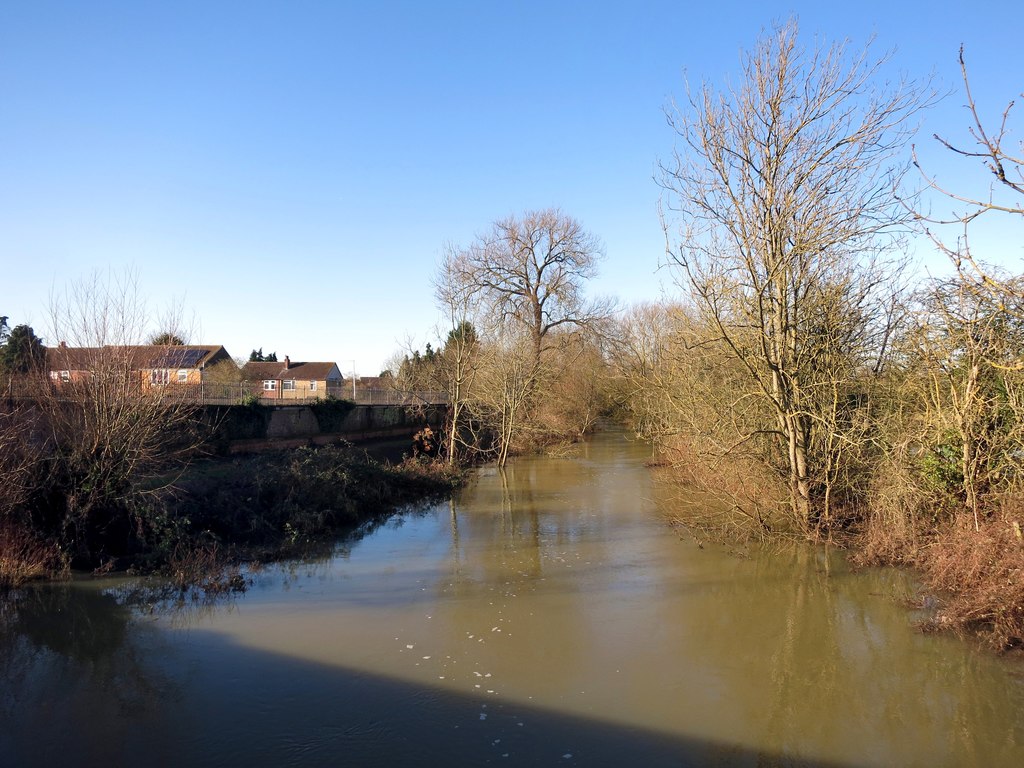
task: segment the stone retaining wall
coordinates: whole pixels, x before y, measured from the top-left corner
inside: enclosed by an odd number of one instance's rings
[[[358,442],[405,437],[411,440],[414,434],[428,424],[436,428],[442,423],[444,406],[434,406],[426,410],[412,409],[402,406],[368,405],[355,405],[345,417],[339,430],[326,433],[322,432],[312,409],[306,406],[270,406],[265,438],[230,439],[229,452],[236,453],[294,447],[307,444],[326,444],[339,441]]]

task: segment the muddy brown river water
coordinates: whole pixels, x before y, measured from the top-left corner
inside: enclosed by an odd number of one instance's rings
[[[0,617],[0,766],[572,766],[785,765],[874,766],[1024,766],[1024,665],[985,653],[966,641],[916,632],[904,600],[914,590],[906,575],[890,570],[850,571],[839,555],[811,547],[741,556],[714,545],[700,547],[665,524],[658,492],[644,464],[650,448],[608,431],[565,458],[519,458],[503,473],[487,467],[453,501],[403,515],[317,561],[288,563],[255,572],[250,590],[229,600],[177,609],[133,604],[124,598],[137,583],[124,578],[35,587]]]

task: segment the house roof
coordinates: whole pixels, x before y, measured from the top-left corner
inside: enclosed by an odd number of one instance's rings
[[[247,362],[242,366],[241,371],[243,380],[256,381],[274,379],[278,378],[278,374],[283,368],[282,364],[277,362]]]
[[[391,381],[391,379],[386,380],[379,376],[360,376],[357,380],[357,387],[364,389],[387,389]]]
[[[89,370],[101,363],[126,362],[132,369],[166,368],[191,369],[200,368],[211,362],[230,358],[224,347],[219,345],[185,345],[179,346],[147,345],[88,347],[71,347],[63,345],[47,349],[47,361],[49,370]]]
[[[83,371],[92,369],[104,356],[104,347],[75,347],[59,346],[59,347],[46,347],[47,370]]]
[[[248,362],[242,368],[242,376],[244,380],[252,381],[271,380],[284,380],[325,381],[331,378],[341,378],[340,372],[335,362],[289,362],[287,369],[284,363],[276,362]]]
[[[194,345],[175,345],[171,346],[153,345],[131,347],[134,360],[139,368],[199,368],[215,356],[222,347],[218,347]]]

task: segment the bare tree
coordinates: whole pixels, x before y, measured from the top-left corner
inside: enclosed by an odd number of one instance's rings
[[[935,133],[933,138],[954,154],[969,160],[979,161],[990,181],[985,191],[975,195],[950,189],[942,185],[935,176],[927,173],[919,163],[915,147],[914,164],[921,172],[928,188],[944,197],[953,204],[954,210],[949,216],[935,215],[922,211],[911,202],[907,206],[924,225],[926,232],[941,252],[948,256],[967,285],[994,295],[1009,293],[1019,295],[1019,291],[997,277],[986,263],[974,255],[971,244],[971,229],[984,221],[998,217],[1024,223],[1024,141],[1018,141],[1016,149],[1006,147],[1010,134],[1009,120],[1015,103],[1012,99],[1005,108],[994,132],[987,129],[979,113],[970,84],[962,46],[959,52],[959,63],[970,120],[968,131],[970,142],[966,145],[955,144]],[[950,225],[959,232],[952,240],[943,234]]]
[[[830,478],[837,477],[839,455],[829,445],[858,404],[855,381],[862,371],[878,370],[888,334],[883,319],[892,297],[882,290],[893,282],[893,265],[882,262],[896,247],[908,216],[891,193],[903,174],[895,159],[912,133],[907,121],[926,101],[919,86],[904,81],[878,88],[873,85],[887,59],[869,59],[868,49],[853,56],[843,44],[804,50],[798,44],[796,23],[791,21],[766,33],[752,52],[743,55],[740,82],[719,92],[706,83],[667,115],[681,142],[672,162],[662,165],[666,235],[670,242],[670,217],[677,214],[680,229],[666,251],[712,334],[706,341],[720,344],[745,372],[744,397],[760,399],[770,419],[741,429],[732,445],[769,436],[767,462],[786,473],[793,515],[805,528],[816,524],[830,511]]]
[[[445,315],[445,319],[451,329],[438,360],[439,375],[446,387],[448,399],[447,422],[445,428],[445,460],[453,465],[459,458],[460,445],[464,436],[473,434],[470,401],[479,369],[480,355],[480,341],[473,320],[472,288],[463,284],[458,278],[457,271],[460,258],[458,251],[448,245],[443,263],[435,279],[435,296]],[[470,439],[474,445],[478,442]]]
[[[1024,405],[1021,401],[1022,342],[1020,329],[1024,328],[1024,283],[1019,276],[991,266],[973,251],[971,233],[986,221],[1024,224],[1024,142],[1018,142],[1016,151],[1008,147],[1013,100],[1005,107],[994,132],[985,127],[971,88],[962,46],[958,58],[970,124],[967,130],[970,142],[962,146],[933,133],[934,139],[957,157],[979,162],[988,180],[987,189],[976,195],[947,188],[920,166],[915,149],[914,161],[929,188],[954,206],[950,215],[934,215],[907,204],[937,248],[948,257],[957,270],[957,279],[936,283],[927,294],[916,337],[920,354],[931,376],[926,396],[927,411],[924,420],[937,461],[954,459],[939,452],[944,448],[955,453],[956,478],[962,500],[977,532],[988,493],[1006,484],[995,481],[1019,474],[1006,468],[1019,462],[1015,451],[1024,419]],[[955,445],[944,443],[941,435],[953,435]],[[956,235],[946,235],[951,227]]]
[[[934,282],[924,293],[912,339],[923,371],[924,393],[917,444],[926,452],[923,465],[932,485],[958,499],[958,507],[967,511],[977,532],[981,516],[992,506],[985,503],[989,495],[1005,489],[1019,478],[1022,460],[1017,451],[1024,432],[1024,376],[1018,364],[1024,349],[1024,313],[1019,301],[1009,306],[959,278]],[[1020,282],[995,271],[987,271],[987,276],[1013,292],[1020,292]]]
[[[144,373],[145,369],[173,367],[152,357],[161,355],[160,349],[136,346],[146,337],[149,315],[133,274],[107,277],[96,275],[71,285],[64,294],[51,300],[52,331],[55,338],[67,341],[49,350],[51,370],[70,372],[66,380],[57,379],[41,388],[39,402],[49,434],[53,486],[64,498],[59,534],[84,562],[95,562],[145,531],[148,522],[141,499],[170,483],[193,454],[201,438],[195,430],[198,407],[187,388],[154,385]]]
[[[587,301],[583,291],[585,282],[595,275],[603,250],[597,238],[584,230],[578,221],[556,209],[546,209],[500,220],[471,246],[450,256],[447,260],[454,282],[484,305],[491,316],[518,326],[529,336],[537,363],[548,346],[553,330],[566,326],[584,327],[608,316],[608,303]]]
[[[540,432],[546,427],[537,421],[536,401],[542,382],[555,379],[574,337],[568,332],[595,329],[610,315],[610,301],[590,301],[584,295],[585,281],[594,275],[602,252],[599,241],[572,218],[553,208],[499,220],[468,248],[448,247],[435,283],[437,299],[455,327],[469,321],[476,329],[478,346],[454,351],[459,364],[447,370],[449,395],[454,394],[453,411],[489,426],[497,439],[496,457],[503,464],[517,439],[527,431]]]
[[[31,435],[34,415],[30,407],[11,403],[0,404],[0,519],[5,521],[13,516],[22,506],[30,494],[31,478],[41,460],[40,452]]]
[[[469,403],[471,414],[493,432],[495,440],[495,457],[499,466],[505,465],[516,441],[528,423],[531,396],[537,386],[539,370],[533,358],[534,350],[528,338],[521,334],[499,334],[487,334],[487,343],[481,350],[478,373],[473,396]]]

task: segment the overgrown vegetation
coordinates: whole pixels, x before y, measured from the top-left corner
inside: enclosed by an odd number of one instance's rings
[[[415,499],[451,489],[459,476],[449,467],[412,463],[396,467],[379,465],[352,449],[326,448],[245,460],[223,460],[201,472],[189,469],[197,459],[226,450],[216,440],[266,436],[269,409],[259,404],[203,410],[184,388],[168,387],[163,376],[154,382],[145,369],[165,367],[137,355],[160,355],[160,349],[134,347],[133,341],[144,336],[145,313],[130,279],[111,282],[98,279],[76,285],[54,309],[53,328],[72,343],[44,349],[32,330],[18,326],[8,334],[4,317],[0,359],[15,361],[2,369],[7,396],[0,406],[0,586],[58,574],[67,569],[164,569],[182,579],[198,577],[206,567],[230,560],[249,547],[271,552],[333,534]],[[311,406],[322,429],[338,428],[353,404],[326,399]],[[208,574],[202,578],[210,585],[234,583]]]
[[[343,430],[346,419],[356,405],[353,401],[335,398],[331,396],[313,401],[309,406],[317,421],[320,431],[326,434],[339,432]]]
[[[639,432],[655,440],[677,479],[699,492],[685,522],[750,537],[790,535],[851,543],[860,562],[910,564],[920,569],[930,590],[943,599],[934,625],[980,632],[1001,648],[1024,644],[1024,450],[1024,281],[990,267],[970,247],[972,227],[996,215],[1024,224],[1024,158],[1006,151],[1009,108],[995,133],[986,130],[974,104],[963,65],[973,145],[963,148],[940,138],[941,144],[967,160],[979,161],[993,180],[988,191],[975,195],[941,189],[926,175],[926,184],[947,195],[961,211],[946,220],[931,217],[901,188],[908,117],[930,99],[927,91],[898,80],[883,84],[878,73],[885,62],[838,47],[800,48],[794,22],[776,28],[744,59],[742,77],[724,93],[705,85],[669,113],[682,145],[662,176],[669,263],[684,294],[678,303],[636,307],[621,318],[616,338],[617,400]],[[921,226],[950,258],[957,271],[950,279],[920,281],[913,292],[904,288],[900,234],[911,226]],[[945,240],[947,225],[958,231]]]
[[[177,575],[203,571],[194,560],[217,562],[232,561],[241,558],[275,558],[294,553],[393,512],[399,506],[433,499],[450,492],[461,483],[461,473],[438,463],[410,459],[398,465],[381,464],[352,446],[328,446],[202,462],[189,469],[172,488],[160,495],[146,511],[141,531],[149,567],[161,567]]]
[[[417,350],[394,365],[393,385],[406,390],[435,389],[447,394],[448,418],[440,453],[449,462],[492,460],[503,466],[510,455],[581,438],[606,410],[605,387],[607,368],[602,339],[614,305],[608,300],[587,300],[584,295],[585,282],[594,276],[603,253],[601,243],[573,218],[554,208],[501,219],[466,247],[449,246],[435,279],[435,297],[450,331],[439,351],[428,346],[423,356]]]
[[[228,567],[242,559],[268,559],[294,553],[393,512],[397,507],[450,493],[461,481],[460,470],[442,463],[410,459],[394,466],[377,462],[352,446],[330,446],[231,458],[203,459],[173,473],[173,483],[162,477],[147,485],[144,477],[125,477],[122,494],[110,493],[90,505],[92,520],[104,520],[105,527],[85,527],[71,497],[79,490],[66,480],[58,485],[40,485],[44,463],[28,470],[23,494],[5,496],[0,525],[0,586],[58,575],[70,567],[106,570],[114,568],[165,572],[184,588],[197,585],[214,590],[237,585],[237,571]],[[5,477],[13,477],[8,466]]]

